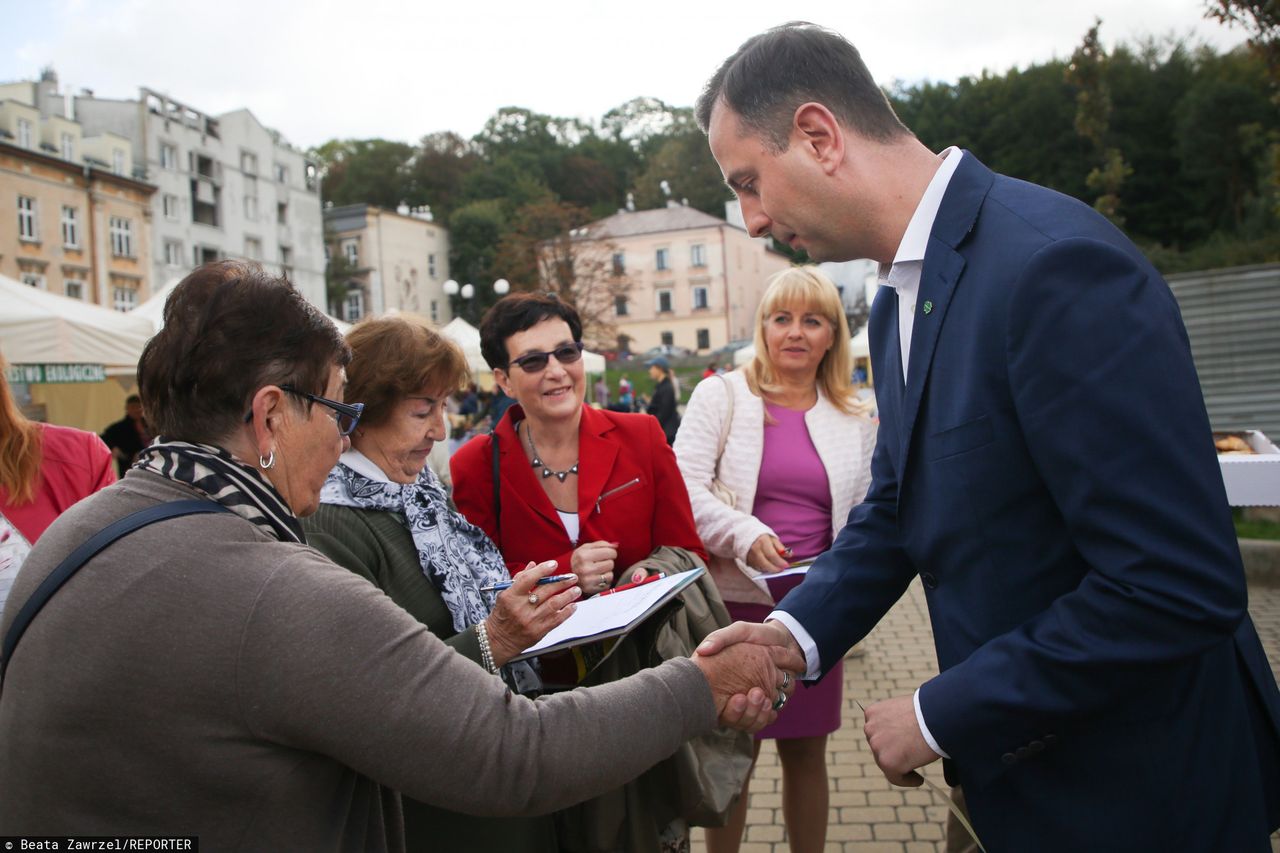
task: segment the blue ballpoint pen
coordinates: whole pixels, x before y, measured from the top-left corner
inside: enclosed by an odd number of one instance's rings
[[[545,577],[538,580],[536,585],[545,585],[573,579],[577,577],[572,574],[563,574]],[[492,586],[482,587],[480,591],[486,592],[493,591],[501,591],[509,588],[513,585],[513,581],[507,581]]]

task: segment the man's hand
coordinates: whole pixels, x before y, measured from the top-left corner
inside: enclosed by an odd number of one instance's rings
[[[705,656],[695,653],[691,659],[704,673],[711,688],[720,724],[753,732],[758,731],[776,718],[775,703],[783,701],[795,691],[796,681],[792,672],[779,669],[775,662],[778,656],[777,647],[740,643],[726,649],[714,656]]]
[[[783,623],[775,620],[763,623],[736,622],[707,636],[697,649],[697,655],[712,656],[733,645],[744,642],[771,647],[776,666],[799,676],[807,672],[807,663],[800,646]]]
[[[864,733],[877,764],[889,781],[895,786],[919,787],[923,780],[914,770],[939,759],[939,755],[931,749],[921,733],[915,713],[913,697],[909,695],[871,704],[865,711]]]

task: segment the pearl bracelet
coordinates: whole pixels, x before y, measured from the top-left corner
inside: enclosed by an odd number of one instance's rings
[[[498,669],[495,665],[487,633],[487,629],[483,621],[476,624],[476,631],[481,653],[481,661],[486,670],[493,674],[497,673]]]

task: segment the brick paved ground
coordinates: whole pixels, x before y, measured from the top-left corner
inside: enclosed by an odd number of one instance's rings
[[[862,717],[854,698],[865,703],[908,693],[937,671],[931,632],[922,590],[917,582],[866,640],[867,655],[845,661],[845,714],[843,727],[829,741],[830,807],[827,852],[870,853],[942,853],[946,808],[927,791],[894,788],[882,777],[861,734]],[[780,769],[772,743],[764,744],[750,794],[746,834],[740,853],[789,853],[781,810]],[[1276,675],[1280,679],[1280,585],[1254,586],[1250,590],[1250,609]],[[693,853],[705,853],[700,830],[694,831]],[[927,775],[943,786],[939,764],[926,769]],[[1272,850],[1280,853],[1280,837],[1273,837]]]

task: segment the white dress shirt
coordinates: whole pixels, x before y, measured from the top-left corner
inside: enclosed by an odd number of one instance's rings
[[[942,161],[921,198],[903,235],[893,262],[888,268],[880,266],[879,283],[897,290],[899,327],[903,381],[907,381],[910,347],[922,267],[932,228],[947,188],[963,156],[963,152],[953,146],[940,153]],[[774,611],[765,621],[778,620],[789,630],[805,654],[807,666],[806,678],[815,679],[821,671],[819,654],[813,639],[794,617],[783,611]],[[925,723],[917,690],[913,697],[916,719],[925,740],[933,751],[945,758],[950,758],[936,742]]]

